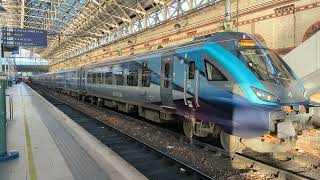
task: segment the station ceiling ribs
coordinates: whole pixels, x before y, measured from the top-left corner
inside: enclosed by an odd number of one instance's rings
[[[35,50],[45,59],[63,58],[71,58],[99,46],[127,36],[131,34],[156,25],[166,20],[180,15],[189,10],[221,1],[222,0],[0,0],[0,5],[7,11],[4,13],[0,13],[0,27],[30,28],[48,30],[48,48],[39,49]]]
[[[80,10],[87,2],[86,0],[1,0],[0,5],[4,8],[6,12],[0,14],[0,27],[23,28],[39,29],[48,31],[48,39],[51,43],[73,19],[77,15]],[[38,49],[39,52],[44,49]]]
[[[122,5],[129,2],[129,0],[123,2],[111,0],[107,1],[103,0],[92,0],[93,6],[88,5],[86,6],[92,10],[86,10],[93,15],[89,16],[81,11],[78,16],[85,16],[88,20],[84,22],[81,26],[84,29],[78,31],[88,36],[80,37],[64,37],[67,39],[55,45],[55,49],[50,51],[48,57],[60,57],[66,59],[60,59],[52,60],[49,65],[53,66],[58,65],[69,67],[68,63],[75,67],[78,64],[89,63],[86,61],[74,59],[83,55],[105,46],[108,50],[104,53],[112,53],[121,56],[125,53],[121,50],[125,49],[130,51],[132,44],[136,46],[145,44],[149,42],[134,42],[130,44],[129,41],[136,41],[136,37],[134,35],[146,29],[152,28],[162,23],[172,19],[178,18],[192,12],[194,12],[211,5],[214,5],[219,2],[223,2],[223,0],[179,0],[165,1],[161,0],[141,1],[132,1],[133,4],[130,9],[122,8]],[[239,10],[239,16],[241,16],[255,12],[263,11],[266,9],[300,0],[266,0],[256,4],[245,6]],[[212,23],[217,24],[224,21],[226,14],[220,13],[207,18],[205,21],[198,23],[196,27],[190,27],[179,30],[179,33],[195,28],[199,28],[201,24],[205,26]],[[121,40],[125,38],[129,38],[127,46],[123,46],[110,50],[106,45],[113,44],[121,44],[116,41]],[[171,32],[167,32],[153,36],[153,40],[166,38],[166,34]],[[109,27],[109,30],[95,24],[99,22],[108,27]],[[111,19],[105,19],[101,21],[103,14]],[[99,10],[94,4],[105,7]],[[101,2],[108,2],[107,5],[101,5]],[[94,62],[98,56],[96,56],[95,60],[90,60],[90,64]],[[138,50],[135,46],[133,50]],[[138,12],[133,11],[135,8]],[[235,12],[231,15],[235,16]]]
[[[42,52],[41,55],[48,58],[53,57],[67,57],[71,58],[82,53],[89,49],[126,36],[132,33],[143,29],[150,26],[151,26],[154,21],[155,24],[161,20],[166,19],[170,16],[169,12],[163,10],[173,5],[175,10],[182,8],[178,5],[184,2],[189,2],[194,3],[194,1],[209,2],[208,0],[128,0],[88,0],[86,4],[81,9],[77,16],[62,30],[59,36],[53,39],[50,43],[49,48]],[[171,13],[177,13],[172,11]]]
[[[184,15],[190,12],[222,1],[224,0],[0,0],[0,5],[7,11],[4,13],[0,13],[0,27],[11,27],[41,29],[48,31],[48,47],[34,50],[43,58],[48,59],[51,65],[68,60],[108,44],[155,26],[167,21]],[[274,5],[278,3],[283,3],[295,1],[296,0],[267,0],[258,5],[264,7]],[[239,11],[239,16],[250,11],[250,9],[243,9]],[[224,19],[224,13],[218,16],[210,18],[213,22],[215,18]],[[258,7],[250,7],[252,10],[257,11]]]

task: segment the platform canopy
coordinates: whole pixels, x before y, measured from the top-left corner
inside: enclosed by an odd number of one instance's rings
[[[161,23],[161,22],[181,16],[191,10],[200,8],[221,1],[219,0],[4,0],[0,1],[0,6],[6,11],[0,10],[0,26],[5,27],[31,28],[44,30],[48,30],[48,48],[38,49],[37,51],[43,58],[50,59],[56,63],[57,61],[75,57],[96,48],[129,35]]]

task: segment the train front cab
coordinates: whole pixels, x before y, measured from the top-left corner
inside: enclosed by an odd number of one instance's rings
[[[303,86],[290,69],[280,58],[268,50],[260,48],[256,51],[251,47],[247,55],[257,52],[261,53],[254,57],[279,58],[270,63],[275,72],[282,70],[272,82],[265,82],[256,71],[250,68],[252,61],[241,60],[231,52],[216,44],[205,45],[202,50],[196,49],[192,52],[184,50],[177,53],[179,56],[174,56],[173,65],[173,80],[172,78],[173,89],[183,91],[182,95],[177,94],[172,96],[172,102],[176,105],[178,113],[184,115],[188,120],[184,122],[184,131],[187,136],[202,136],[200,137],[213,136],[220,137],[221,143],[224,148],[232,152],[241,151],[247,147],[259,152],[284,152],[294,147],[297,137],[303,129],[316,127],[320,125],[319,117],[309,112],[308,108],[319,105],[314,103],[310,102],[308,98],[304,97]],[[253,42],[256,46],[256,42],[246,40],[246,44]],[[292,82],[284,82],[291,78]],[[165,103],[170,106],[171,101]],[[273,67],[277,65],[282,67]]]

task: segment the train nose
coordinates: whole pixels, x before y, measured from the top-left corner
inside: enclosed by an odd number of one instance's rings
[[[263,84],[265,85],[269,92],[277,97],[281,104],[282,103],[293,103],[302,102],[306,101],[306,97],[305,99],[304,94],[303,88],[300,83],[296,83],[291,85],[290,87],[286,87],[282,85],[276,84],[267,83]]]

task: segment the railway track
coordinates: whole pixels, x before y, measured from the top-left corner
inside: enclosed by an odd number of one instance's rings
[[[204,174],[184,163],[167,154],[148,145],[116,128],[110,126],[104,122],[85,113],[79,109],[74,107],[70,104],[59,99],[33,86],[33,88],[42,94],[46,99],[57,107],[72,119],[74,119],[77,123],[118,154],[144,174],[151,179],[173,179],[210,179],[210,177]],[[308,170],[319,170],[320,165],[319,161],[306,159],[304,162],[305,169],[297,168],[293,169],[281,167],[277,165],[264,162],[259,154],[254,155],[246,154],[230,154],[222,149],[195,139],[192,142],[195,147],[229,158],[230,161],[240,161],[249,164],[251,170],[260,171],[268,175],[269,178],[284,179],[318,179],[315,177],[306,175],[302,173]],[[135,120],[135,118],[123,114],[103,108],[97,107],[101,110],[123,118]],[[189,141],[188,138],[180,134],[167,129],[161,129],[170,133],[171,133],[180,141]],[[284,162],[293,165],[298,165],[298,159],[291,154],[287,154],[289,158]],[[150,166],[155,167],[154,171]],[[142,124],[147,122],[140,121]],[[118,135],[119,133],[123,135]]]
[[[212,178],[185,164],[163,152],[154,148],[131,136],[125,133],[120,130],[110,126],[76,108],[73,107],[69,104],[37,88],[32,87],[46,99],[79,125],[115,152],[149,179],[184,180],[208,180]]]

